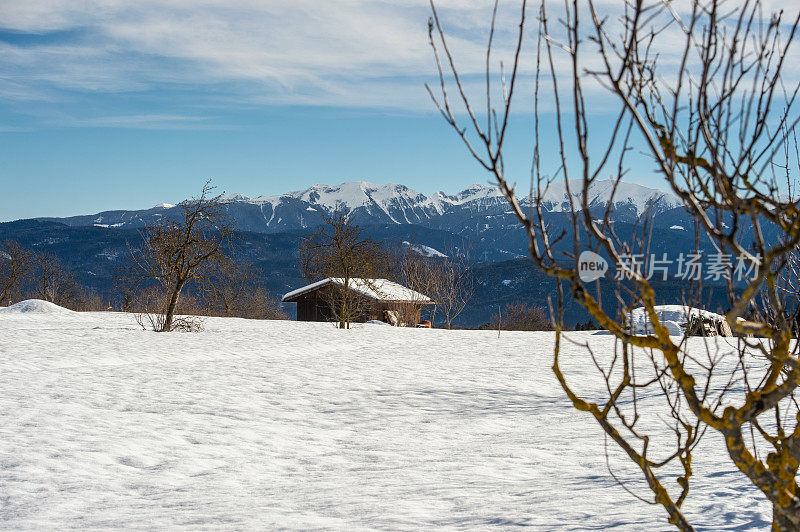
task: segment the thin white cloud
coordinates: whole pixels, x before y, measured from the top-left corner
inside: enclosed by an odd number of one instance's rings
[[[190,1],[141,0],[137,2],[28,0],[0,10],[0,28],[23,33],[63,32],[64,42],[0,44],[0,67],[12,75],[0,81],[0,89],[9,94],[8,84],[26,85],[52,97],[52,89],[92,92],[141,91],[176,84],[197,86],[229,84],[228,90],[240,97],[280,104],[301,104],[393,107],[420,109],[430,108],[421,81],[432,78],[435,71],[427,41],[428,3],[420,0],[399,3],[379,0],[343,0],[329,3],[316,0],[274,1],[220,0]],[[486,23],[492,1],[440,1],[442,13],[454,34],[453,45],[458,51],[459,63],[466,73],[481,71]]]
[[[51,39],[0,42],[0,95],[9,100],[56,100],[87,94],[156,91],[173,88],[211,94],[220,100],[280,105],[321,105],[429,110],[433,108],[423,88],[424,81],[436,81],[432,54],[427,41],[427,20],[430,14],[428,0],[291,0],[27,0],[23,2],[6,2],[0,12],[0,29],[25,34],[51,34]],[[438,0],[437,5],[460,71],[475,95],[481,94],[487,32],[493,0]],[[493,65],[504,59],[509,64],[519,15],[519,1],[501,1]],[[529,5],[525,74],[532,73],[537,3]],[[674,63],[682,41],[676,26],[670,30],[675,37],[663,39],[662,64]],[[621,8],[618,0],[597,2],[612,13]],[[688,8],[686,0],[673,3],[681,13]],[[551,17],[554,33],[558,32],[555,13]],[[777,0],[769,0],[766,11],[777,4]],[[564,55],[564,74],[569,68]]]
[[[5,133],[14,132],[12,133],[21,132],[29,132],[33,130],[27,127],[7,126],[0,124],[0,133]]]
[[[214,117],[162,114],[139,114],[135,115],[106,116],[86,119],[79,119],[63,125],[98,127],[107,127],[137,129],[162,130],[197,130],[220,129],[230,129],[230,127],[213,123]]]

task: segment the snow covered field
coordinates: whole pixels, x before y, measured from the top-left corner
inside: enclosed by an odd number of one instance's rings
[[[606,470],[602,433],[592,420],[569,406],[550,371],[553,336],[547,333],[417,330],[367,324],[346,332],[325,324],[209,318],[204,332],[160,334],[142,331],[130,315],[110,313],[0,312],[0,529],[116,528],[253,529],[333,529],[508,528],[526,524],[538,530],[669,530],[663,509],[633,499],[615,483]],[[701,530],[760,529],[769,527],[770,507],[729,464],[718,436],[708,435],[696,457],[694,487],[684,510]],[[575,382],[597,383],[588,364],[565,364]],[[620,477],[639,480],[637,472],[612,451],[612,463]],[[573,333],[601,348],[611,337]],[[577,348],[564,346],[567,359]]]

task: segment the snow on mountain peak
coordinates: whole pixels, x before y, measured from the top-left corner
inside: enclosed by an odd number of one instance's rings
[[[492,206],[504,200],[502,194],[496,186],[476,183],[453,195],[439,191],[427,196],[402,184],[390,183],[381,185],[365,181],[352,181],[336,185],[314,184],[306,189],[275,196],[263,196],[252,199],[242,194],[234,194],[223,197],[225,201],[257,204],[263,207],[269,203],[273,209],[283,202],[297,200],[332,211],[343,208],[350,210],[364,208],[371,214],[383,214],[396,223],[408,223],[413,219],[418,219],[424,212],[441,214],[455,206],[461,206],[475,202],[478,207]],[[679,207],[680,201],[672,194],[638,184],[621,182],[614,191],[614,182],[610,180],[594,182],[589,192],[589,205],[604,205],[614,192],[614,203],[634,206],[638,213],[643,213],[650,204],[659,203],[662,208]],[[568,202],[567,190],[564,182],[554,182],[541,199],[547,210],[562,210]],[[570,182],[573,197],[580,198],[580,182]],[[523,203],[529,202],[531,198],[521,197]]]
[[[588,201],[590,206],[597,206],[606,205],[613,195],[613,201],[616,206],[623,205],[633,206],[639,214],[644,213],[649,206],[658,205],[663,208],[672,208],[682,205],[678,197],[671,193],[629,182],[622,182],[618,183],[615,190],[615,180],[608,179],[594,182],[588,192],[589,196]],[[552,210],[561,210],[568,208],[569,198],[566,185],[563,181],[557,181],[552,184],[541,198],[541,202]],[[577,180],[570,180],[570,192],[575,200],[579,201],[582,194],[581,189],[582,183]]]
[[[363,181],[346,182],[336,186],[316,184],[303,191],[295,192],[286,195],[314,204],[318,204],[333,210],[341,207],[352,208],[363,206],[370,202],[370,193],[380,188],[381,186]]]
[[[225,202],[252,202],[251,198],[243,194],[239,193],[234,193],[232,194],[224,195],[220,197],[220,201]]]
[[[485,184],[474,183],[466,189],[458,193],[456,196],[459,200],[459,203],[463,203],[480,199],[498,198],[502,195],[498,188],[494,186],[485,185]]]

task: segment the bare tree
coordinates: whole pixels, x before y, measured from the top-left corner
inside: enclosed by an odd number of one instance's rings
[[[779,287],[786,295],[787,300],[790,301],[785,310],[787,314],[790,326],[792,327],[792,334],[796,339],[800,334],[800,250],[796,250],[788,256],[784,273],[778,284]]]
[[[253,319],[289,319],[281,309],[276,299],[270,296],[266,289],[258,284],[256,272],[252,266],[245,263],[235,262],[225,267],[222,271],[216,272],[200,280],[199,285],[205,305],[206,313],[213,316],[238,317]]]
[[[419,301],[411,301],[400,309],[401,319],[406,318],[404,321],[412,321],[407,318],[412,318],[423,308],[429,309],[427,316],[430,322],[434,322],[438,305],[435,298],[440,286],[440,270],[432,258],[419,253],[416,246],[411,243],[405,243],[396,249],[389,250],[388,263],[391,269],[390,278],[406,286],[418,294]],[[432,304],[425,300],[423,296],[431,298]]]
[[[94,290],[83,289],[76,301],[74,310],[83,312],[102,311],[110,310],[112,306],[109,297]]]
[[[33,254],[33,285],[36,297],[40,299],[67,307],[74,307],[79,296],[80,288],[77,283],[59,258],[55,254],[47,252]]]
[[[279,300],[272,295],[262,286],[257,286],[251,291],[244,295],[243,300],[239,307],[240,309],[240,317],[252,319],[279,320],[289,320],[288,316],[281,307]]]
[[[134,292],[128,294],[125,308],[128,312],[132,312],[136,321],[144,330],[163,331],[168,330],[173,331],[196,332],[202,331],[204,326],[203,313],[203,308],[193,294],[183,292],[175,309],[175,314],[170,329],[166,329],[166,315],[163,310],[167,298],[162,288],[157,285],[143,285]]]
[[[786,138],[795,133],[797,80],[786,75],[800,14],[787,21],[755,0],[735,4],[714,0],[693,0],[682,6],[671,2],[630,0],[617,9],[591,1],[569,0],[554,7],[542,0],[537,13],[538,39],[531,69],[523,66],[522,48],[528,14],[524,0],[509,69],[504,69],[497,92],[491,68],[497,4],[493,13],[486,56],[485,95],[479,100],[470,99],[434,7],[429,34],[439,68],[441,93],[428,89],[445,120],[453,127],[475,160],[493,177],[528,236],[530,254],[539,269],[558,280],[554,313],[556,336],[553,371],[575,409],[589,414],[641,472],[656,502],[666,510],[670,522],[682,530],[694,530],[680,509],[690,492],[693,453],[704,431],[716,431],[732,464],[761,491],[773,507],[773,531],[800,529],[800,502],[797,473],[800,462],[800,413],[794,395],[800,379],[800,360],[778,281],[800,239],[800,204],[782,195],[778,180]],[[631,265],[630,254],[647,250],[647,218],[643,219],[639,238],[617,234],[612,220],[614,195],[634,156],[642,150],[693,218],[697,232],[722,254],[729,253],[742,261],[722,267],[727,276],[730,308],[725,317],[733,332],[766,337],[764,341],[739,340],[734,355],[692,352],[686,339],[673,336],[658,314],[655,288],[643,271]],[[563,317],[565,291],[618,340],[613,353],[595,353],[587,342],[578,342],[602,376],[606,396],[597,402],[570,383],[561,365]],[[534,136],[531,193],[520,198],[503,164],[511,106],[525,71],[533,89]],[[580,275],[580,256],[583,251],[601,252],[610,257],[627,281],[616,288],[617,314],[605,311],[596,283],[584,282]],[[658,438],[642,421],[641,397],[648,388],[658,390],[673,436],[671,445]],[[557,180],[564,186],[568,231],[555,231],[541,201]],[[555,128],[546,135],[555,141],[556,160],[549,172],[544,167],[543,105],[552,110]],[[590,205],[590,188],[610,174],[614,186],[604,213]],[[650,332],[636,334],[626,326],[625,315],[635,306],[641,307],[650,323]],[[768,302],[774,319],[753,322],[739,320],[759,298]],[[599,126],[589,110],[589,99],[607,104],[614,116]],[[749,267],[747,281],[737,287],[730,273],[741,264]],[[459,103],[467,126],[461,126],[452,97]],[[666,484],[667,478],[678,478],[674,490]],[[752,243],[744,245],[746,230]]]
[[[430,320],[434,322],[437,311],[441,309],[444,315],[445,325],[448,329],[452,327],[453,321],[463,312],[475,291],[474,280],[471,272],[472,266],[469,254],[466,250],[457,248],[446,248],[442,256],[429,257],[421,255],[412,243],[391,254],[390,263],[394,265],[395,275],[398,281],[415,291],[432,299]]]
[[[453,248],[445,257],[434,260],[431,268],[433,289],[432,296],[435,300],[437,307],[441,309],[445,318],[445,326],[450,329],[455,319],[463,312],[473,295],[475,290],[474,280],[471,273],[471,263],[469,255],[466,251]]]
[[[341,285],[331,285],[327,292],[331,311],[340,328],[349,328],[351,322],[363,313],[368,302],[357,290],[352,289],[355,283],[363,283],[367,289],[373,280],[384,275],[388,271],[386,254],[381,244],[363,235],[363,230],[354,223],[346,211],[339,210],[329,215],[323,214],[324,222],[315,233],[302,242],[299,252],[299,262],[301,270],[309,283],[328,278],[336,278],[341,280]]]
[[[156,331],[172,331],[175,327],[175,317],[182,291],[188,283],[205,279],[213,272],[225,271],[231,261],[231,246],[233,238],[233,223],[227,215],[219,196],[209,197],[213,188],[206,182],[199,197],[187,200],[178,205],[179,213],[178,218],[164,217],[141,230],[142,241],[140,249],[132,251],[132,265],[121,281],[127,293],[126,300],[135,299],[131,296],[144,289],[152,291],[152,287],[157,287],[155,295],[148,298],[148,307],[163,315],[163,319],[155,320],[153,324]]]
[[[12,241],[0,243],[0,304],[10,303],[11,299],[17,297],[25,280],[30,274],[34,263],[32,253],[17,243]]]
[[[225,264],[225,268],[220,271],[213,272],[201,279],[199,285],[209,315],[234,316],[241,315],[238,311],[246,295],[254,289],[254,272],[250,266],[242,263],[235,262],[230,264]]]

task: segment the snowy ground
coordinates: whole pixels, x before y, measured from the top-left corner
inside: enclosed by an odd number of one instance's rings
[[[331,529],[509,528],[526,524],[538,530],[669,530],[663,510],[633,499],[614,482],[606,468],[602,434],[591,419],[569,407],[550,370],[553,334],[465,331],[411,330],[369,324],[346,332],[324,324],[210,318],[204,332],[161,334],[142,331],[129,314],[0,313],[0,529],[116,528]],[[769,507],[727,461],[721,442],[711,435],[696,458],[694,489],[684,509],[692,521],[705,530],[768,528]],[[567,365],[574,382],[594,382],[588,365]],[[638,480],[639,476],[615,453],[612,460],[620,477]],[[610,338],[577,332],[602,347]]]

